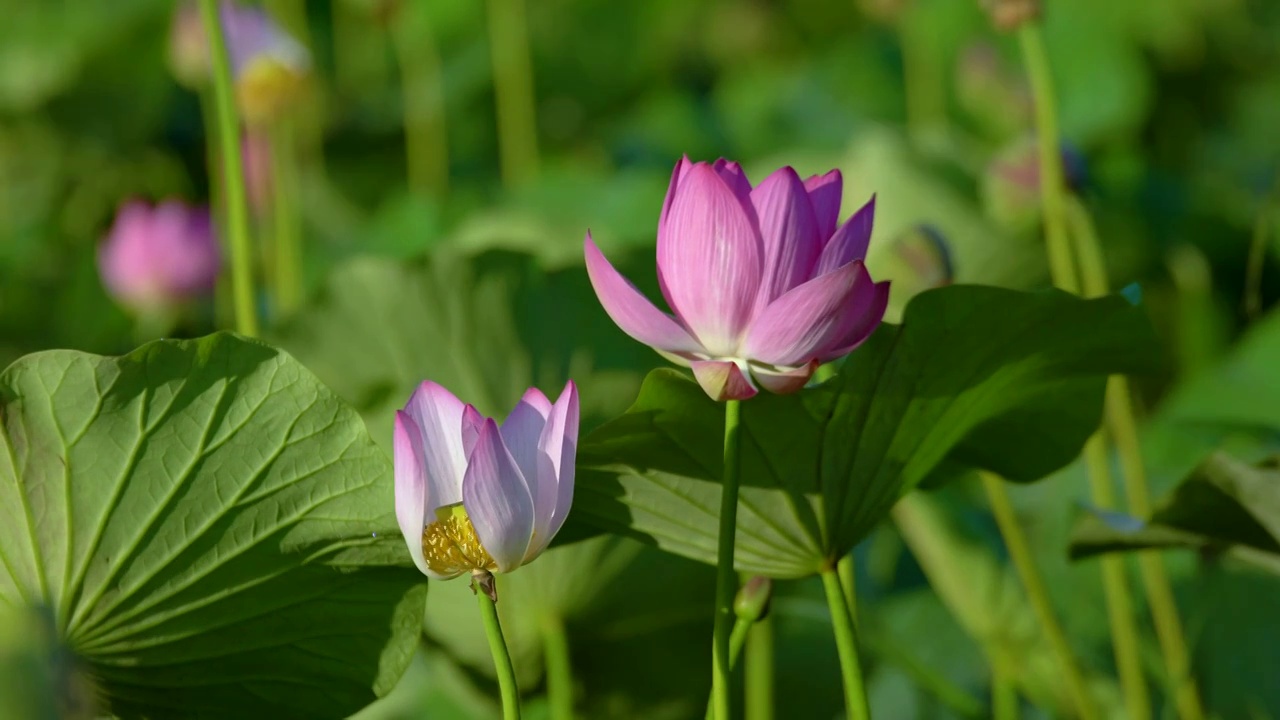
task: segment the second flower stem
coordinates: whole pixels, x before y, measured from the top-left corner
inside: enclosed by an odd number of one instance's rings
[[[547,696],[550,720],[572,720],[574,716],[574,689],[568,639],[563,620],[556,616],[549,616],[543,619],[543,638]]]
[[[297,309],[302,297],[301,264],[301,228],[297,202],[296,159],[293,128],[289,118],[278,121],[271,133],[270,146],[272,182],[274,186],[271,196],[273,210],[274,240],[275,310],[277,319],[287,316]]]
[[[230,63],[216,0],[200,0],[201,17],[208,36],[211,53],[216,115],[225,192],[223,196],[226,210],[226,232],[229,238],[232,272],[232,289],[236,330],[243,335],[256,337],[259,333],[253,288],[248,210],[242,160],[239,144],[239,126],[234,100]]]
[[[504,720],[518,720],[520,716],[519,693],[512,661],[502,632],[495,601],[483,587],[482,578],[473,577],[472,586],[478,601],[483,623],[494,664],[500,691]],[[492,587],[493,578],[490,574],[488,581]]]
[[[857,648],[856,635],[849,602],[845,597],[838,574],[834,569],[828,569],[821,573],[829,609],[840,662],[845,696],[846,715],[849,720],[869,720],[870,712],[865,690],[863,674]]]
[[[712,702],[716,720],[732,720],[730,639],[735,619],[733,606],[737,583],[737,575],[734,568],[734,554],[736,538],[736,520],[740,479],[740,421],[741,405],[739,400],[730,400],[725,403],[725,425],[722,490],[718,540],[716,597],[713,638],[713,661]]]

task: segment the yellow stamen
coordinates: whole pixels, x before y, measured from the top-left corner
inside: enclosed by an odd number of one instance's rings
[[[425,526],[422,537],[422,546],[427,565],[432,571],[442,575],[451,576],[477,570],[492,571],[496,569],[496,564],[477,536],[474,526],[462,504],[458,503],[436,509],[437,521]]]

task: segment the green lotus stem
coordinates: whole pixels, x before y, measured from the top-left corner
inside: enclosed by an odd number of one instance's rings
[[[543,619],[542,629],[549,715],[552,720],[572,720],[574,716],[574,688],[568,638],[563,621],[557,616],[549,616]]]
[[[477,578],[473,577],[472,588],[477,598],[491,654],[493,658],[500,691],[504,720],[518,720],[520,716],[519,693],[514,669],[498,616],[495,601],[488,593]],[[489,584],[493,582],[491,574],[488,579]]]
[[[206,136],[205,147],[206,168],[212,177],[221,164],[218,147],[217,126],[217,110],[211,87],[206,84],[200,90],[198,94],[204,131]],[[228,327],[234,323],[233,299],[231,293],[231,281],[226,273],[219,273],[214,290],[214,316],[216,327]],[[222,218],[225,206],[221,183],[211,181],[209,189],[210,200],[209,205],[212,218]],[[230,252],[225,233],[218,233],[220,244],[224,256],[229,256]]]
[[[1270,215],[1273,209],[1272,203],[1269,199],[1259,211],[1255,219],[1246,266],[1244,309],[1248,317],[1253,321],[1261,314],[1262,306],[1261,288],[1266,257],[1266,243],[1270,228]]]
[[[857,648],[856,635],[849,604],[843,592],[838,574],[834,569],[828,569],[821,573],[840,661],[846,708],[846,714],[849,720],[869,720],[870,711],[865,689],[863,674]]]
[[[494,82],[502,178],[509,188],[533,179],[538,175],[538,154],[533,73],[530,54],[525,0],[488,0],[489,39]]]
[[[1039,184],[1043,209],[1046,244],[1051,275],[1055,286],[1079,294],[1079,282],[1077,278],[1067,229],[1065,195],[1065,178],[1061,155],[1055,94],[1048,59],[1039,25],[1035,22],[1026,22],[1017,32],[1033,95],[1036,126],[1039,166]]]
[[[750,626],[746,639],[746,654],[744,671],[746,688],[745,699],[745,720],[772,720],[774,716],[774,662],[775,654],[774,627],[772,615],[768,615]],[[738,628],[735,623],[735,635]]]
[[[410,191],[422,198],[441,197],[447,194],[449,185],[449,155],[441,60],[430,28],[413,21],[422,17],[419,5],[406,6],[390,32],[391,46],[395,54],[400,71],[408,182]]]
[[[852,551],[838,560],[836,567],[842,590],[849,605],[853,621],[857,626],[856,584],[854,563]]]
[[[1018,720],[1019,714],[1019,701],[1016,686],[1013,675],[1010,671],[1007,660],[994,659],[990,662],[992,670],[992,708],[991,717],[995,720]]]
[[[1046,588],[1038,571],[1027,540],[1017,519],[1002,478],[985,471],[980,473],[982,484],[1013,564],[1021,580],[1029,600],[1061,667],[1067,687],[1079,716],[1085,720],[1097,720],[1101,717],[1089,694],[1084,679],[1064,630],[1058,621]]]
[[[716,720],[731,720],[732,697],[731,688],[730,635],[732,631],[735,617],[733,606],[737,583],[734,561],[736,522],[740,477],[740,421],[741,405],[739,400],[730,400],[725,403],[724,463],[718,541],[716,599],[713,639],[713,667],[712,698]]]
[[[1191,662],[1172,589],[1161,555],[1153,550],[1138,553],[1139,572],[1151,611],[1167,674],[1172,687],[1179,716],[1184,720],[1202,720],[1204,712],[1194,680],[1191,676]],[[1151,503],[1128,379],[1123,376],[1112,376],[1108,382],[1105,403],[1105,421],[1114,441],[1119,458],[1129,511],[1140,518],[1151,514]],[[1105,261],[1097,234],[1087,211],[1081,203],[1073,198],[1069,204],[1076,253],[1080,256],[1085,290],[1088,295],[1105,295],[1109,290]]]
[[[752,627],[757,623],[739,617],[735,622],[730,636],[729,665],[731,671],[735,668],[744,648],[747,644]],[[709,698],[705,716],[706,720],[716,720],[714,698]]]
[[[293,127],[290,120],[282,119],[272,127],[270,142],[271,181],[273,185],[271,200],[273,215],[273,266],[275,281],[276,317],[285,317],[297,309],[302,299],[301,264],[301,232],[299,212],[297,207],[296,164]]]
[[[1158,551],[1143,551],[1138,553],[1139,574],[1142,579],[1169,681],[1172,687],[1179,716],[1183,720],[1202,720],[1204,712],[1192,673],[1191,660],[1186,644],[1176,602],[1162,557]],[[1139,517],[1150,517],[1151,505],[1140,443],[1137,432],[1128,380],[1123,376],[1114,376],[1109,379],[1106,397],[1106,417],[1107,425],[1115,440],[1130,512]]]
[[[1143,669],[1138,629],[1134,619],[1136,615],[1123,558],[1118,556],[1106,555],[1100,558],[1104,592],[1115,660],[1127,717],[1152,717],[1151,703]],[[1088,440],[1084,449],[1084,459],[1089,480],[1092,502],[1097,508],[1110,510],[1117,509],[1106,438],[1100,430]]]
[[[252,337],[258,336],[258,322],[254,301],[248,211],[239,139],[239,126],[233,93],[230,63],[223,31],[219,17],[217,0],[200,0],[201,17],[209,39],[215,98],[217,126],[225,187],[226,224],[232,269],[232,287],[235,323],[238,333]]]

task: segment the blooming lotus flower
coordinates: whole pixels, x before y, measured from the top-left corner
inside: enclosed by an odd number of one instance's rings
[[[660,311],[608,262],[588,232],[584,244],[588,274],[603,307],[624,332],[677,363],[689,366],[705,391],[715,400],[752,398],[759,385],[774,393],[790,393],[801,389],[820,364],[847,354],[869,336],[882,319],[888,301],[888,282],[874,283],[863,264],[872,228],[874,197],[841,225],[837,226],[843,187],[839,170],[802,180],[790,166],[779,169],[753,188],[737,162],[691,163],[686,156],[675,168],[659,221],[657,237],[657,270],[662,292],[674,315]]]
[[[396,516],[416,566],[431,579],[448,579],[467,573],[509,572],[539,556],[563,524],[573,498],[574,470],[579,422],[579,401],[575,385],[570,380],[554,405],[538,390],[530,388],[501,425],[480,415],[472,405],[464,404],[441,385],[427,381],[416,390],[403,410],[397,413],[394,434]]]
[[[206,209],[191,207],[177,201],[167,201],[153,208],[145,202],[135,201],[123,205],[106,240],[99,249],[98,258],[100,274],[108,292],[120,304],[139,314],[158,314],[167,312],[187,301],[211,291],[215,284],[220,264],[219,247]]]

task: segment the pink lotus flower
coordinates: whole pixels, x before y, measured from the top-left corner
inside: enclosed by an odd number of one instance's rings
[[[675,168],[659,221],[657,241],[657,269],[662,293],[675,316],[660,311],[609,263],[588,233],[584,243],[588,273],[603,307],[624,332],[677,363],[691,367],[702,388],[716,401],[754,397],[758,385],[774,393],[791,393],[803,387],[818,365],[849,353],[876,329],[887,307],[889,283],[874,283],[863,264],[872,229],[874,197],[837,228],[843,185],[839,170],[802,180],[791,167],[782,167],[753,188],[738,164],[721,159],[712,164],[690,162],[686,156]]]
[[[220,266],[219,247],[206,209],[189,207],[178,201],[167,201],[153,208],[145,202],[133,201],[122,206],[108,237],[99,249],[98,258],[100,274],[109,293],[117,302],[137,313],[162,313],[213,290]]]
[[[501,425],[480,415],[473,406],[464,404],[440,385],[429,381],[422,383],[396,418],[394,437],[396,514],[416,566],[430,578],[444,580],[467,573],[509,572],[539,556],[563,524],[572,503],[579,414],[577,388],[571,380],[553,405],[539,390],[530,388]]]

